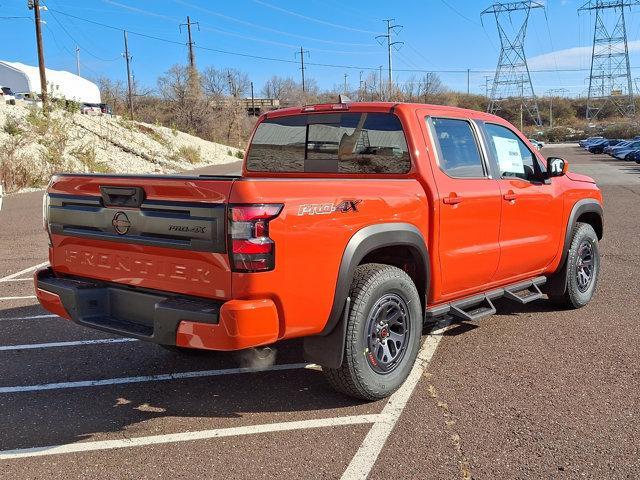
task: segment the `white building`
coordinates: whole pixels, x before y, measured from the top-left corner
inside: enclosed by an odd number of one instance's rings
[[[53,98],[71,100],[82,103],[101,103],[100,91],[97,85],[79,76],[69,72],[46,69],[46,76],[49,95]],[[16,62],[0,61],[0,85],[8,87],[15,93],[35,93],[39,95],[41,91],[40,77],[38,67],[31,66]]]

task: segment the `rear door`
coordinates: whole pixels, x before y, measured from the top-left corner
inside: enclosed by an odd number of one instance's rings
[[[50,261],[54,270],[60,274],[84,277],[136,287],[202,297],[223,299],[231,297],[231,277],[226,244],[226,208],[234,177],[204,178],[150,176],[103,176],[57,175],[53,179],[47,194],[48,208],[48,228],[51,242]]]
[[[498,265],[500,252],[499,243],[501,204],[500,189],[497,180],[492,178],[488,162],[480,141],[480,131],[475,123],[463,118],[433,116],[424,118],[436,153],[436,163],[433,168],[438,194],[438,203],[440,212],[439,237],[439,250],[442,293],[445,298],[480,289],[493,278]]]
[[[558,250],[563,212],[563,202],[561,194],[552,183],[544,179],[544,165],[518,134],[506,126],[485,122],[484,128],[487,138],[488,149],[493,158],[493,164],[500,188],[502,207],[502,223],[500,231],[501,256],[495,280],[504,282],[540,272],[552,261]]]

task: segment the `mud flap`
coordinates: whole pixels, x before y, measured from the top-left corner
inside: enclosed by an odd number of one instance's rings
[[[304,356],[306,360],[328,368],[336,369],[341,367],[342,363],[346,339],[347,325],[347,321],[350,309],[351,298],[347,297],[343,314],[338,323],[329,334],[320,336],[320,335],[305,337],[303,342]]]

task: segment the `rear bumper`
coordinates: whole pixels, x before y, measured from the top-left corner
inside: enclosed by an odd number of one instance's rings
[[[117,286],[89,279],[56,277],[51,267],[35,273],[36,294],[41,305],[47,310],[84,326],[160,344],[181,346],[191,348],[226,351],[235,350],[274,343],[278,339],[279,321],[275,304],[269,299],[251,300],[234,300],[226,302],[190,298],[164,293],[141,291],[134,288]]]

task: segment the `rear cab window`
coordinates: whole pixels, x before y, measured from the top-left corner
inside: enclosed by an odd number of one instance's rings
[[[411,168],[411,161],[404,132],[400,121],[397,116],[391,113],[371,112],[349,112],[284,116],[264,120],[257,128],[250,146],[246,163],[246,170],[256,172],[287,173],[332,173],[355,174],[401,174],[409,172]]]

